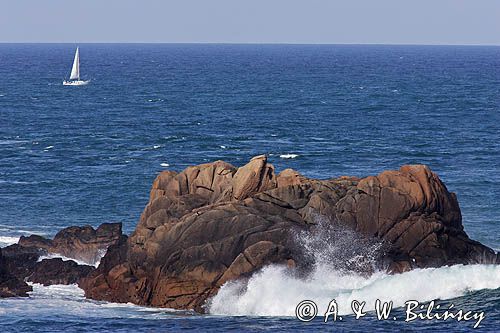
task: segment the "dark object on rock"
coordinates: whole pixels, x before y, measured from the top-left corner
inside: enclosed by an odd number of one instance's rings
[[[77,283],[81,278],[87,276],[91,271],[95,269],[93,266],[83,265],[78,265],[74,260],[68,260],[64,261],[60,258],[54,258],[50,259],[44,259],[34,265],[33,273],[28,277],[28,281],[42,284],[46,286],[56,284],[63,284],[65,285]]]
[[[437,176],[428,167],[421,165],[402,166],[399,171],[386,171],[377,176],[363,178],[343,177],[327,180],[307,179],[294,170],[287,169],[277,175],[265,156],[256,156],[247,165],[238,168],[221,161],[189,167],[180,173],[165,170],[154,181],[149,201],[134,232],[127,241],[111,247],[98,268],[80,283],[87,296],[95,299],[202,311],[202,306],[208,297],[214,295],[222,284],[229,280],[246,277],[269,263],[280,263],[299,268],[307,266],[303,249],[299,248],[295,241],[297,233],[309,232],[320,220],[334,228],[351,230],[363,237],[380,241],[386,245],[380,265],[392,272],[400,272],[419,267],[433,267],[442,265],[498,262],[497,254],[493,250],[470,239],[463,230],[460,211],[455,194],[449,192]]]
[[[0,298],[11,297],[28,297],[28,292],[32,291],[32,288],[25,282],[21,279],[10,273],[6,264],[6,261],[2,253],[2,249],[0,249]]]
[[[89,226],[80,227],[74,226],[66,228],[57,233],[53,240],[49,240],[37,235],[32,235],[28,237],[21,237],[18,244],[25,247],[33,247],[43,249],[50,253],[58,254],[70,258],[82,261],[91,264],[99,261],[106,251],[109,246],[118,242],[122,234],[122,223],[103,223],[96,230]]]

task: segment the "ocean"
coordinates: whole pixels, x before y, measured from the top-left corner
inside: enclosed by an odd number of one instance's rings
[[[427,164],[458,197],[463,216],[463,224],[470,237],[499,251],[500,241],[500,46],[276,45],[184,44],[80,44],[81,74],[91,84],[79,87],[62,86],[62,81],[69,76],[76,44],[0,44],[0,247],[15,243],[21,235],[38,234],[49,237],[66,226],[122,221],[125,233],[131,234],[147,201],[152,181],[161,170],[181,170],[188,166],[221,159],[240,167],[254,155],[267,154],[278,171],[292,167],[308,177],[327,178],[344,175],[367,176],[408,164]],[[84,300],[83,292],[75,286],[35,286],[30,299],[0,299],[0,327],[2,332],[111,331],[134,332],[190,331],[271,331],[298,332],[336,329],[342,331],[470,331],[474,322],[427,320],[403,322],[404,308],[395,309],[397,320],[377,321],[372,314],[357,320],[345,308],[353,298],[372,303],[376,298],[391,300],[399,307],[412,298],[426,303],[437,298],[443,304],[486,313],[478,330],[494,332],[500,329],[500,267],[477,265],[420,270],[391,277],[380,272],[370,277],[342,274],[320,266],[307,281],[287,276],[279,267],[269,266],[251,278],[248,290],[241,292],[233,285],[224,286],[205,314]],[[319,298],[322,304],[335,297],[347,311],[342,321],[324,323],[320,317],[305,324],[293,316],[298,299]]]

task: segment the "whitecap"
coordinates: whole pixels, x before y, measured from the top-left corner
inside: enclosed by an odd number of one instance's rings
[[[11,184],[19,185],[36,184],[36,182],[17,181],[13,180],[1,180],[0,178],[0,183]]]
[[[224,145],[220,145],[220,148],[224,149],[228,148]]]
[[[0,140],[0,145],[12,145],[26,143],[30,141],[25,140]]]
[[[164,167],[168,167],[171,166],[167,163],[161,163],[160,166]]]
[[[293,159],[299,156],[298,154],[281,154],[279,157],[283,159]]]
[[[157,149],[161,147],[161,145],[155,145],[154,144],[153,149]]]

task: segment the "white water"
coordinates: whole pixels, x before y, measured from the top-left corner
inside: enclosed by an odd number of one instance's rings
[[[36,318],[43,318],[55,315],[67,315],[91,318],[132,318],[153,319],[164,318],[165,313],[172,313],[176,310],[143,307],[130,304],[123,304],[103,302],[85,299],[83,290],[74,285],[61,285],[43,286],[39,284],[30,284],[34,287],[29,298],[12,298],[2,299],[0,309],[0,316],[5,315],[21,318],[28,316]]]
[[[5,247],[10,245],[15,244],[18,242],[20,237],[6,236],[0,236],[0,247]]]
[[[370,274],[370,268],[378,267],[379,260],[383,259],[384,245],[364,238],[352,231],[332,228],[330,223],[316,216],[317,226],[309,232],[303,232],[296,235],[296,242],[304,251],[306,257],[312,264],[311,272],[307,277],[299,276],[293,269],[282,266],[271,265],[254,274],[248,281],[231,281],[222,286],[217,295],[208,302],[207,309],[211,314],[226,315],[271,316],[294,316],[297,304],[304,300],[312,300],[317,304],[320,314],[325,312],[332,298],[337,302],[340,314],[351,314],[351,301],[366,302],[365,310],[374,310],[375,301],[379,299],[384,302],[393,301],[395,307],[403,306],[406,301],[411,300],[425,302],[437,299],[449,299],[465,295],[469,291],[500,288],[500,265],[459,265],[439,268],[417,269],[401,274],[391,275],[380,271]],[[353,271],[362,271],[366,268],[363,275]]]
[[[293,159],[299,156],[298,154],[281,154],[279,157],[283,159]]]
[[[303,300],[313,300],[318,306],[319,312],[325,312],[329,303],[333,298],[337,301],[340,314],[352,313],[350,305],[353,300],[366,301],[366,310],[373,310],[376,298],[385,301],[393,301],[395,307],[404,305],[406,300],[414,300],[425,302],[435,299],[448,299],[465,295],[469,291],[500,288],[500,265],[471,265],[467,266],[459,265],[447,267],[424,269],[418,269],[401,274],[393,275],[388,275],[384,273],[376,273],[369,277],[364,277],[356,274],[344,275],[332,270],[322,265],[317,267],[311,276],[307,279],[302,279],[294,276],[292,271],[282,266],[269,266],[252,276],[247,284],[240,282],[226,283],[208,305],[208,309],[211,314],[227,315],[294,316],[296,305]]]
[[[96,262],[91,263],[79,260],[72,258],[66,257],[60,254],[55,253],[51,253],[44,256],[40,256],[38,260],[38,261],[42,261],[44,259],[49,259],[60,258],[64,261],[68,261],[70,260],[75,262],[80,265],[89,265],[93,266],[98,267],[100,260],[104,254],[100,256],[99,260]]]

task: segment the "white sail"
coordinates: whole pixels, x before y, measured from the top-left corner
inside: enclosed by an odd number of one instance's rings
[[[78,80],[80,79],[79,66],[79,48],[77,47],[76,51],[72,68],[70,78],[70,80],[74,80],[74,79]]]

